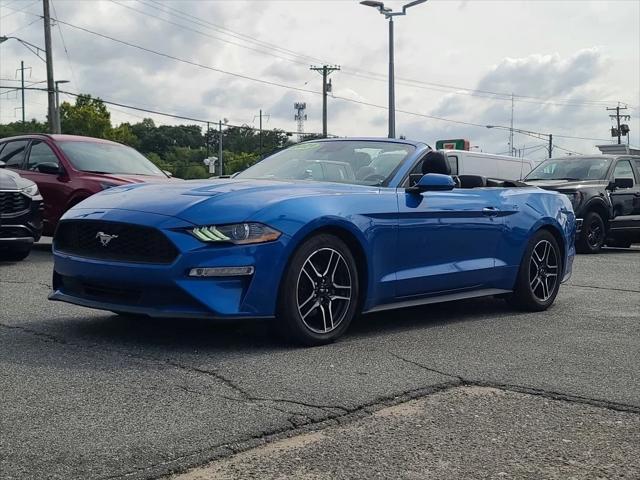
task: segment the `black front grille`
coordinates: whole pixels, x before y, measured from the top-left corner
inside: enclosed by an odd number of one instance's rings
[[[26,227],[16,226],[4,226],[0,225],[0,239],[5,238],[3,239],[10,238],[20,238],[33,237],[33,235]]]
[[[56,250],[67,253],[89,258],[142,263],[152,263],[165,264],[170,263],[178,256],[178,251],[171,241],[158,230],[153,228],[123,223],[88,220],[68,220],[60,223],[55,234],[54,245]]]
[[[19,192],[0,192],[0,215],[5,216],[23,212],[29,209],[30,203],[30,199],[25,195]]]

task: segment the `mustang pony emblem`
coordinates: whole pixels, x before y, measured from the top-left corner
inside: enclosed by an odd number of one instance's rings
[[[99,239],[101,244],[103,247],[107,247],[110,242],[114,239],[118,238],[118,235],[110,235],[103,232],[98,232],[95,238]]]

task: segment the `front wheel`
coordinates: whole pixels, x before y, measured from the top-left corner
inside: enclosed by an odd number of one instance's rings
[[[588,212],[584,219],[582,231],[576,243],[576,248],[579,253],[598,253],[604,245],[606,234],[605,225],[601,216],[596,212]]]
[[[309,346],[326,344],[334,341],[346,331],[358,309],[359,286],[357,265],[351,251],[343,241],[334,235],[320,234],[308,239],[296,250],[283,277],[279,295],[277,318],[278,328],[284,336],[298,343]]]
[[[507,297],[507,301],[512,305],[520,309],[531,311],[542,311],[547,309],[554,301],[560,286],[562,271],[562,261],[560,249],[553,235],[545,230],[540,230],[533,236],[528,245],[520,266],[514,292]]]

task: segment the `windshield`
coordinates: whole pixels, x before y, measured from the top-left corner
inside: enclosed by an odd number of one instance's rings
[[[608,158],[574,158],[569,157],[560,159],[550,159],[540,164],[528,174],[525,180],[600,180],[605,179],[610,162]]]
[[[134,149],[119,144],[75,141],[62,141],[59,145],[76,169],[88,172],[111,174],[125,174],[138,175],[165,176],[163,172],[145,157]]]
[[[236,178],[291,180],[307,180],[367,185],[381,185],[388,180],[395,170],[416,148],[411,145],[385,142],[365,141],[326,141],[322,142],[307,142],[296,145],[270,156],[239,174]]]

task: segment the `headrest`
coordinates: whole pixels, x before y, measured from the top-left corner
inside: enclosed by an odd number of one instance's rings
[[[444,154],[440,152],[432,150],[427,153],[424,158],[422,165],[422,174],[434,173],[438,174],[451,175],[451,169],[449,164]]]

